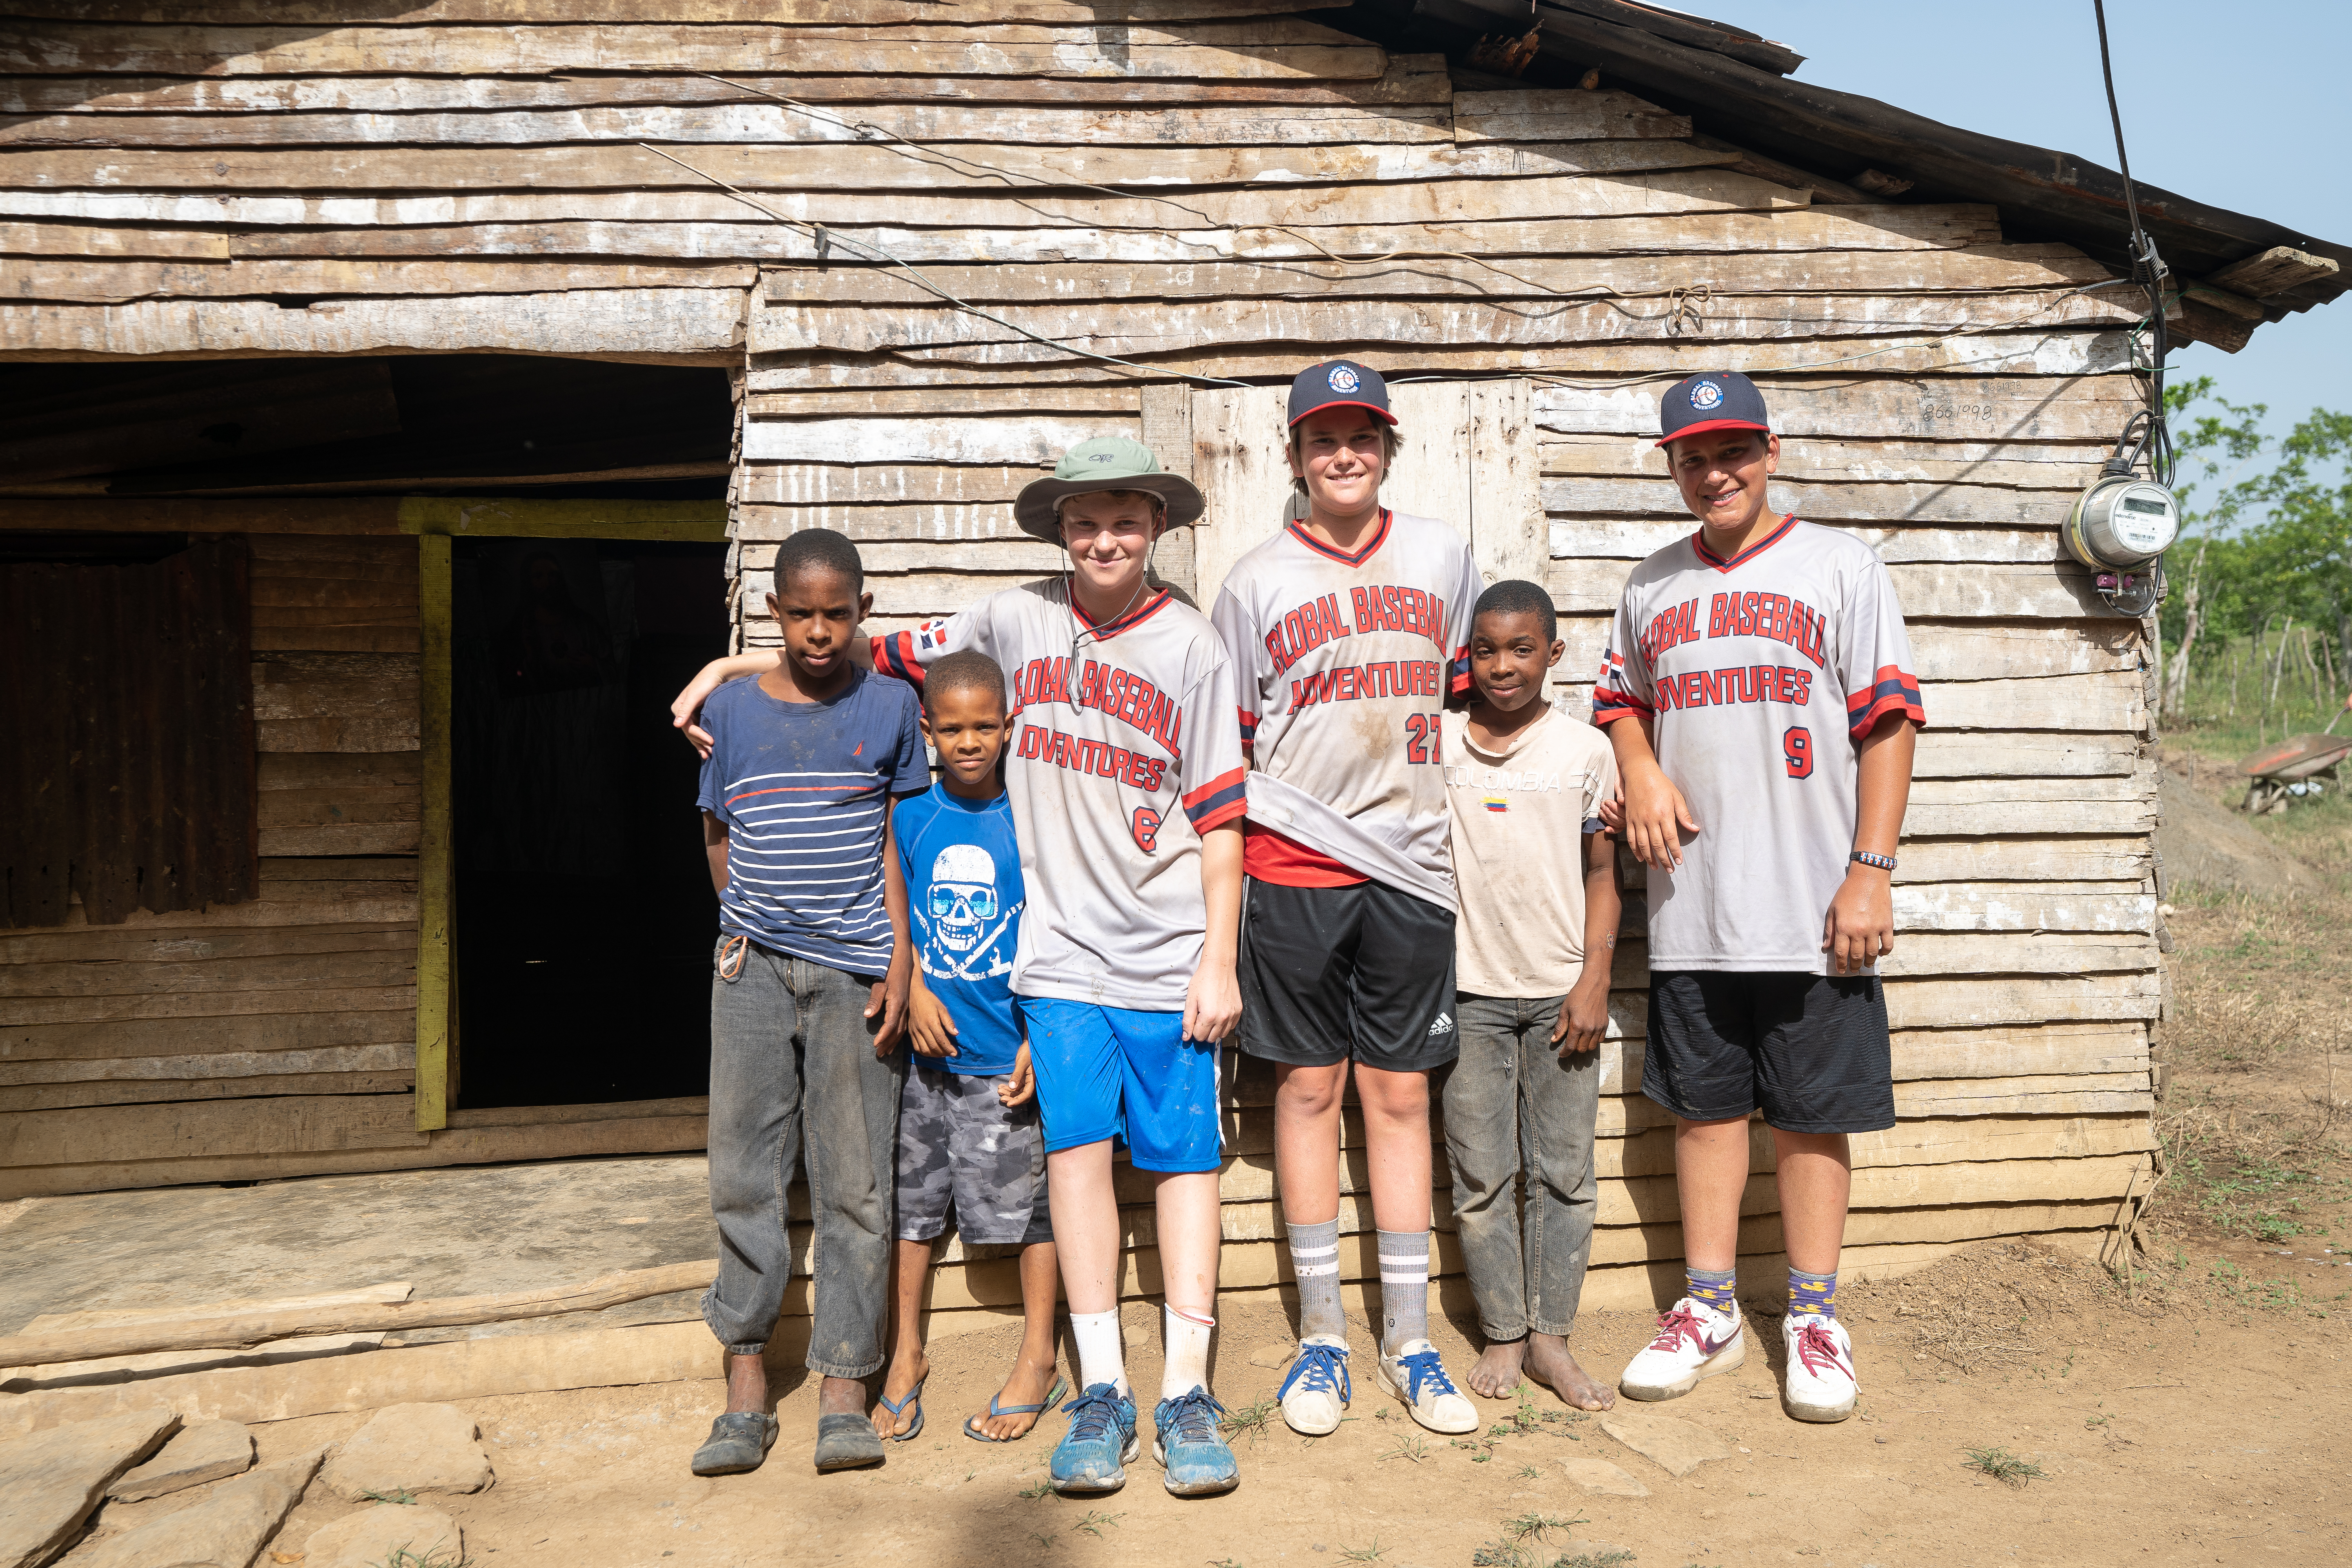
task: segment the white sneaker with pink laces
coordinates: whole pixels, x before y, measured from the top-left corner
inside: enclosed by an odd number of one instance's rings
[[[1806,1422],[1831,1423],[1841,1421],[1853,1415],[1858,1393],[1849,1333],[1835,1319],[1816,1315],[1789,1315],[1781,1325],[1787,1361],[1784,1408],[1791,1417]]]
[[[1657,1333],[1651,1343],[1633,1358],[1621,1377],[1620,1389],[1627,1397],[1646,1401],[1668,1400],[1686,1394],[1702,1379],[1736,1369],[1744,1363],[1746,1342],[1743,1320],[1735,1305],[1728,1313],[1686,1297],[1657,1320]]]

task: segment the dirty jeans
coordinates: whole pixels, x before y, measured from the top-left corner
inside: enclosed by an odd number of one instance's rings
[[[879,1061],[872,1048],[871,980],[752,944],[734,979],[713,973],[709,1166],[712,1210],[721,1237],[719,1276],[701,1303],[705,1321],[730,1353],[761,1352],[782,1310],[793,1250],[787,1228],[787,1191],[804,1149],[809,1205],[814,1223],[814,1322],[805,1365],[822,1374],[856,1380],[884,1365],[881,1334],[892,1252],[894,1163],[904,1053]]]
[[[1601,1053],[1579,1053],[1561,1060],[1549,1039],[1563,998],[1497,998],[1457,994],[1460,1055],[1443,1090],[1443,1112],[1458,1237],[1485,1336],[1491,1342],[1517,1341],[1530,1331],[1565,1336],[1572,1326],[1588,1263],[1597,1192],[1593,1154]],[[1524,1219],[1516,1210],[1515,1186],[1525,1172]]]

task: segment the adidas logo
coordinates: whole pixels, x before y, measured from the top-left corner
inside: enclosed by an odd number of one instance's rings
[[[1450,1015],[1441,1013],[1431,1025],[1427,1032],[1428,1036],[1434,1037],[1451,1034],[1455,1027]]]

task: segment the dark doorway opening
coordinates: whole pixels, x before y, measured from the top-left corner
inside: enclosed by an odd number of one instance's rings
[[[695,807],[698,762],[671,727],[667,702],[702,663],[728,650],[724,544],[520,538],[456,541],[453,552],[452,795],[455,811],[455,995],[461,1069],[452,1100],[464,1109],[619,1101],[702,1095],[708,1089],[709,961],[718,922]]]

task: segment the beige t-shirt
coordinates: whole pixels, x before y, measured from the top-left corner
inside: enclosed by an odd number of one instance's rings
[[[1599,826],[1600,803],[1617,790],[1613,751],[1601,732],[1554,710],[1520,732],[1507,754],[1489,754],[1469,742],[1466,713],[1447,711],[1443,723],[1444,773],[1450,814],[1451,847],[1458,896],[1456,985],[1462,993],[1499,997],[1548,999],[1571,989],[1583,968],[1585,832]]]

